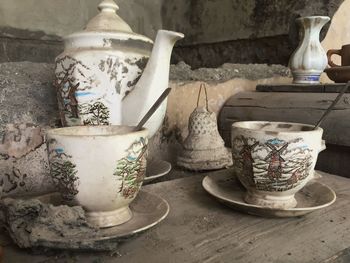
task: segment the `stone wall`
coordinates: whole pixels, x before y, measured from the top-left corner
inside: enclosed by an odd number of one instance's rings
[[[63,49],[62,37],[71,33],[82,30],[89,20],[97,14],[97,6],[102,0],[25,0],[2,0],[0,3],[0,62],[19,61],[27,61],[53,63],[54,59]],[[160,19],[161,0],[155,0],[151,2],[142,0],[121,0],[116,1],[121,9],[117,13],[136,31],[154,39],[157,29],[162,28],[161,17]]]
[[[127,21],[135,31],[154,39],[158,29],[163,28],[185,33],[186,38],[179,42],[174,52],[173,63],[183,61],[195,68],[204,67],[216,67],[226,63],[250,63],[287,64],[290,55],[298,43],[298,30],[294,21],[296,17],[308,15],[326,15],[332,16],[344,0],[318,1],[305,0],[299,1],[277,0],[270,1],[252,0],[243,1],[233,0],[156,0],[152,1],[140,0],[120,0],[116,2],[120,5],[119,15]],[[63,36],[82,29],[86,25],[87,21],[97,13],[96,7],[100,0],[25,0],[2,0],[0,4],[0,61],[28,61],[52,63],[55,56],[61,52],[63,48],[61,40]]]

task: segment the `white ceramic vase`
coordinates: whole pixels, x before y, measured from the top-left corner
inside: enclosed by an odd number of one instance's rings
[[[320,43],[319,38],[320,32],[322,28],[330,19],[329,17],[325,16],[309,16],[307,17],[301,17],[296,20],[300,27],[302,31],[302,37],[298,47],[294,52],[291,57],[289,62],[289,66],[292,72],[293,78],[293,83],[298,84],[306,84],[319,83],[320,76],[322,72],[323,72],[327,65],[327,57],[325,52],[323,48]]]
[[[131,219],[132,213],[128,206],[136,196],[143,182],[145,174],[148,130],[144,129],[133,133],[132,127],[124,126],[77,126],[65,128],[52,129],[47,132],[47,138],[49,161],[52,178],[63,198],[69,205],[81,205],[85,210],[88,221],[98,227],[108,227],[121,224]]]
[[[233,164],[234,171],[238,178],[247,190],[245,197],[245,202],[261,206],[284,209],[288,208],[295,207],[297,203],[294,197],[295,193],[305,186],[308,181],[313,178],[315,166],[319,152],[325,149],[325,145],[322,139],[323,130],[320,127],[313,131],[313,126],[309,125],[293,123],[248,121],[232,123],[232,142]]]

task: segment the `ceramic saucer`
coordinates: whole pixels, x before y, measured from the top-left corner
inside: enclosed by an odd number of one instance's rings
[[[172,167],[170,163],[166,161],[158,159],[157,159],[148,160],[148,162],[146,171],[146,175],[144,179],[145,184],[146,183],[158,178],[159,178],[169,173],[170,172]]]
[[[43,236],[38,240],[36,240],[36,246],[41,247],[45,247],[59,249],[69,249],[92,250],[112,250],[116,248],[119,242],[134,235],[150,228],[161,222],[169,214],[169,206],[166,200],[156,195],[140,190],[140,191],[135,200],[130,205],[133,215],[132,219],[121,225],[108,228],[99,229],[92,235],[88,236],[80,234],[68,239],[59,235],[55,236]],[[55,193],[37,197],[41,202],[57,205],[61,204],[59,194]]]
[[[246,191],[244,187],[240,183],[236,177],[232,174],[219,174],[215,175],[209,175],[204,178],[202,185],[207,192],[225,204],[233,208],[250,214],[267,217],[292,217],[304,215],[309,213],[326,207],[332,204],[336,199],[336,195],[334,191],[327,186],[318,182],[315,180],[311,181],[300,191],[295,196],[298,204],[295,208],[283,209],[270,208],[246,203],[243,198]]]
[[[345,83],[349,81],[350,79],[350,66],[341,66],[339,67],[335,67],[327,68],[324,70],[328,77],[332,80],[337,83]]]

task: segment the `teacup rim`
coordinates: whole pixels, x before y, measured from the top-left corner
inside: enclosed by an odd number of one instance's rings
[[[231,128],[238,128],[251,131],[261,131],[261,130],[244,127],[238,126],[241,123],[264,123],[283,124],[289,124],[293,125],[304,126],[312,128],[314,128],[314,125],[307,124],[303,123],[285,122],[275,121],[239,121],[232,123]],[[277,132],[283,134],[291,134],[304,133],[302,134],[308,133],[323,132],[323,130],[320,126],[315,129],[303,131],[302,130],[298,131],[271,131],[273,132]]]
[[[144,127],[141,130],[137,131],[132,130],[137,126],[121,125],[103,125],[89,126],[77,125],[79,126],[75,126],[56,128],[52,128],[47,130],[46,133],[47,136],[52,136],[73,137],[123,137],[127,136],[140,134],[140,136],[146,132],[148,135],[148,129]],[[103,129],[114,128],[112,127],[128,128],[132,129],[130,131],[123,134],[111,133],[113,132],[106,134],[97,134],[99,133],[91,134],[83,134],[73,133],[73,131],[80,128],[81,129],[92,129],[105,128]],[[68,134],[62,133],[63,130],[72,130],[72,132]]]

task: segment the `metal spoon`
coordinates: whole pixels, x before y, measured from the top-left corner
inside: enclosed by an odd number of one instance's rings
[[[155,112],[159,107],[162,103],[167,97],[169,94],[171,90],[171,88],[167,88],[156,101],[145,115],[134,129],[134,131],[138,131],[142,129],[143,126]]]
[[[333,109],[335,106],[339,101],[346,91],[347,91],[350,84],[350,81],[348,81],[346,85],[342,88],[340,92],[336,98],[325,112],[314,127],[313,130],[317,129],[320,125],[322,122]]]

